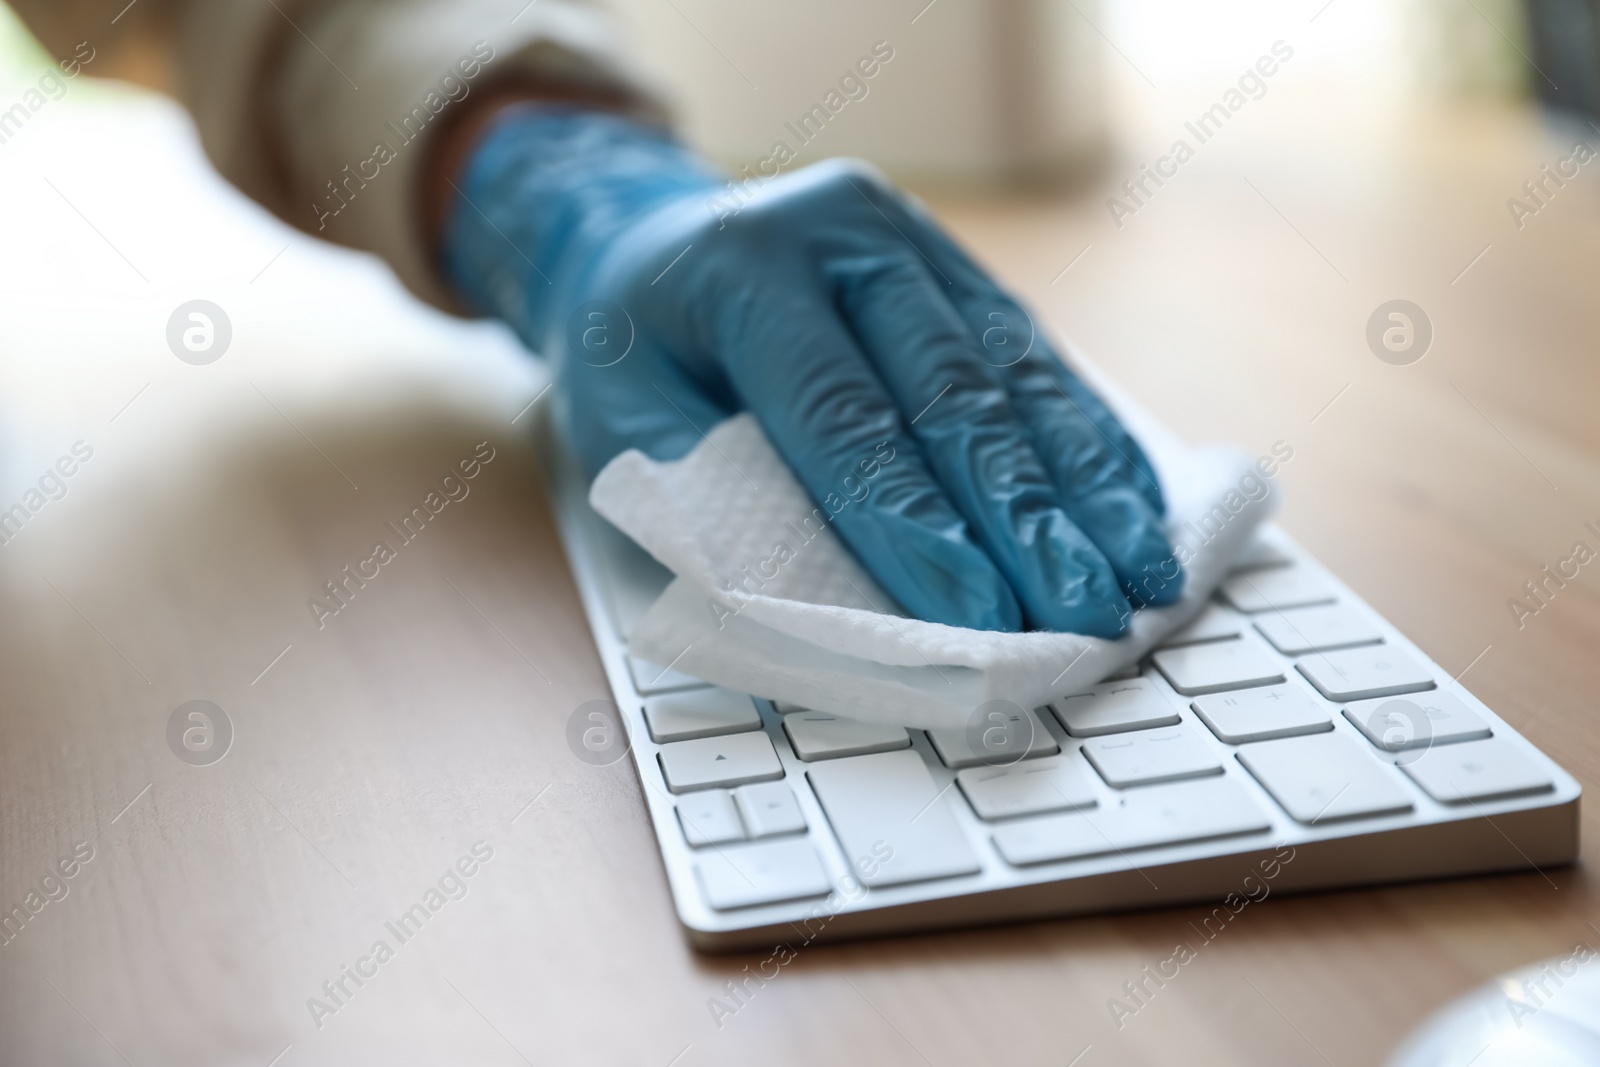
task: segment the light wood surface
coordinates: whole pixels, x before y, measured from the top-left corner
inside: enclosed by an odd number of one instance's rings
[[[1593,884],[1584,867],[1292,898],[1255,904],[1119,1031],[1106,1000],[1192,935],[1196,907],[808,948],[719,1028],[706,1002],[766,954],[702,957],[679,934],[632,769],[581,764],[563,741],[571,710],[607,692],[541,491],[521,412],[542,384],[501,333],[419,311],[370,262],[293,237],[207,178],[170,107],[123,103],[117,130],[93,106],[67,107],[11,145],[0,189],[14,210],[0,339],[9,451],[3,505],[79,438],[96,449],[62,500],[49,503],[0,554],[0,905],[9,908],[81,841],[94,855],[0,952],[0,1061],[9,1064],[641,1064],[1361,1064],[1377,1062],[1424,1015],[1490,975],[1600,938]],[[1600,600],[1587,570],[1519,632],[1505,602],[1600,518],[1600,432],[1593,421],[1600,215],[1586,179],[1518,233],[1502,202],[1561,147],[1525,112],[1477,111],[1404,120],[1361,136],[1283,138],[1269,123],[1190,171],[1119,231],[1108,223],[1101,192],[1006,200],[933,198],[952,228],[1100,364],[1191,440],[1290,441],[1283,524],[1417,642],[1587,784],[1600,766],[1594,717]],[[305,604],[483,440],[497,458],[320,631]],[[307,1005],[399,917],[481,840],[493,857],[320,1028]],[[1410,368],[1379,364],[1362,341],[1367,314],[1393,296],[1418,301],[1435,321],[1433,351]],[[229,309],[236,338],[211,367],[179,364],[162,339],[171,308],[200,295]],[[173,708],[199,697],[223,706],[237,733],[227,757],[203,768],[179,761],[165,739]]]

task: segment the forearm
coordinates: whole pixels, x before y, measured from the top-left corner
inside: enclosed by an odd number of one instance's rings
[[[472,152],[480,145],[489,128],[510,109],[533,104],[566,104],[595,110],[627,113],[635,110],[636,102],[621,92],[525,75],[506,79],[487,86],[442,124],[427,156],[420,179],[423,229],[429,249],[439,249],[443,239],[445,222],[453,203],[460,198],[463,173]]]
[[[554,345],[548,331],[561,325],[552,309],[572,304],[578,279],[586,274],[593,256],[614,247],[620,236],[659,205],[689,197],[701,200],[723,180],[702,158],[676,141],[664,127],[632,116],[576,103],[521,101],[525,106],[502,107],[486,118],[449,200],[441,259],[444,270],[469,308],[508,320],[530,346],[543,353]]]

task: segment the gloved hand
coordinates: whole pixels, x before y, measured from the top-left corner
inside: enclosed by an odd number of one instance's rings
[[[561,104],[507,107],[470,152],[447,216],[443,251],[447,272],[468,300],[508,321],[528,345],[554,362],[556,420],[590,474],[628,447],[663,461],[688,453],[718,421],[749,409],[814,500],[834,494],[887,444],[895,458],[879,469],[865,498],[840,510],[833,525],[871,574],[903,607],[924,620],[990,630],[1046,629],[1115,637],[1125,632],[1134,605],[1175,601],[1183,583],[1161,523],[1165,503],[1148,460],[1100,400],[1034,334],[1030,319],[919,208],[864,165],[833,161],[740,189],[663,132],[618,114]]]

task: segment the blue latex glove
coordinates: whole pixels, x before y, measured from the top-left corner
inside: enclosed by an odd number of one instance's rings
[[[1184,580],[1162,528],[1163,499],[1149,462],[1105,406],[1033,333],[1031,321],[917,206],[864,165],[832,161],[777,178],[740,198],[722,176],[657,129],[615,114],[566,106],[526,105],[502,113],[469,156],[447,219],[443,252],[448,273],[467,299],[510,322],[526,343],[553,361],[557,422],[591,475],[628,447],[662,460],[685,455],[720,421],[748,409],[815,500],[843,497],[886,442],[895,457],[876,471],[867,497],[839,511],[834,528],[883,587],[919,619],[989,630],[1046,629],[1115,637],[1125,632],[1134,605],[1175,601]]]

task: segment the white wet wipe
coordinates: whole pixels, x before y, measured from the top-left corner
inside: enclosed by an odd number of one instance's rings
[[[832,528],[831,517],[871,490],[868,461],[858,478],[818,505],[799,484],[751,414],[742,414],[717,425],[697,448],[676,461],[657,462],[634,450],[615,457],[599,474],[589,493],[594,507],[677,576],[631,631],[629,650],[637,656],[733,689],[865,721],[921,728],[966,728],[983,704],[1000,699],[1031,708],[1070,692],[1078,692],[1136,660],[1201,609],[1272,509],[1277,497],[1246,453],[1230,448],[1185,448],[1142,415],[1123,410],[1120,415],[1146,448],[1167,496],[1169,529],[1188,578],[1179,603],[1135,612],[1128,635],[1113,641],[1064,632],[996,633],[910,619],[873,580]]]

